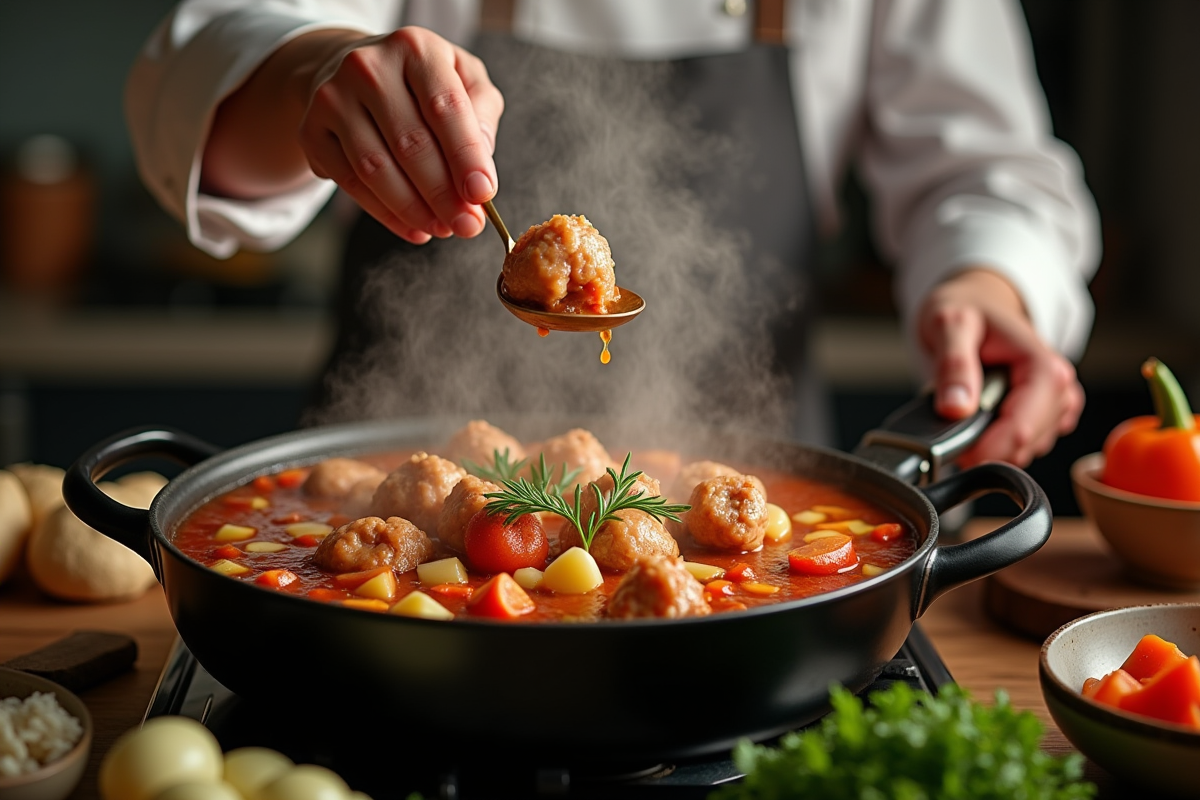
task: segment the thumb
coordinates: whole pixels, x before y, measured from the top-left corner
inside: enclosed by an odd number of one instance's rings
[[[977,411],[982,382],[982,368],[980,350],[984,335],[984,320],[977,310],[959,307],[943,307],[932,311],[926,325],[923,338],[934,365],[935,387],[934,392],[935,412],[949,419],[961,419]]]

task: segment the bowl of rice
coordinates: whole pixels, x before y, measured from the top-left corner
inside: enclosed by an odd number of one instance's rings
[[[92,739],[92,721],[85,704],[75,695],[56,683],[22,671],[0,667],[0,800],[62,800],[70,795],[79,783],[87,763]]]

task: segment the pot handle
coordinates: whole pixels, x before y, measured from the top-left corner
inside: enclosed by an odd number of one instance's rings
[[[65,504],[84,523],[134,551],[153,565],[149,542],[149,514],[147,510],[129,507],[109,497],[94,483],[112,469],[138,458],[149,457],[164,457],[189,467],[221,452],[220,448],[167,426],[129,429],[101,442],[84,452],[66,471],[63,479],[62,490]]]
[[[979,408],[975,413],[961,420],[948,420],[935,413],[932,391],[927,391],[889,414],[878,427],[867,432],[854,450],[854,454],[880,465],[902,480],[920,485],[940,480],[944,468],[978,439],[992,421],[998,406],[1009,388],[1009,377],[1006,368],[994,367],[985,371],[981,388]]]
[[[925,574],[916,594],[914,618],[919,618],[936,598],[953,588],[990,574],[1032,555],[1048,541],[1052,528],[1052,515],[1049,501],[1041,487],[1025,472],[1007,463],[989,462],[954,474],[922,490],[939,513],[982,494],[1004,493],[1023,508],[1017,516],[985,535],[959,544],[935,547],[925,564]]]

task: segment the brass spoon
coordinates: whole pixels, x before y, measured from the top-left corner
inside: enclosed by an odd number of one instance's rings
[[[497,280],[497,295],[504,306],[519,319],[540,329],[570,332],[603,332],[629,322],[645,309],[645,302],[640,296],[630,290],[618,286],[620,298],[609,313],[599,314],[552,312],[523,305],[509,297],[504,291],[503,274]],[[506,254],[511,252],[515,243],[490,199],[482,204],[489,219],[497,231],[506,249]]]

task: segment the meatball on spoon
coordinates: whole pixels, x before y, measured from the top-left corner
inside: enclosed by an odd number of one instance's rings
[[[497,293],[504,306],[519,319],[544,331],[555,330],[569,332],[605,332],[630,321],[645,309],[645,302],[639,295],[622,287],[615,287],[618,298],[607,306],[605,313],[547,310],[525,301],[518,301],[508,295],[503,272],[497,282]],[[508,255],[516,245],[491,201],[485,201],[482,205],[504,244]]]

